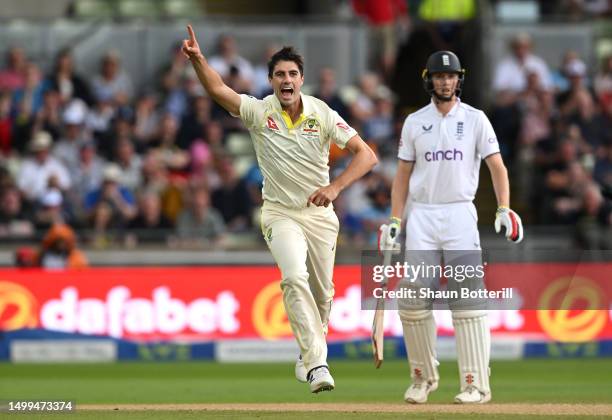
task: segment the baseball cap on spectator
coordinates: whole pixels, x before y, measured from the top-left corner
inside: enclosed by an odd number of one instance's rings
[[[117,183],[120,181],[121,175],[121,170],[118,165],[114,164],[110,164],[105,167],[103,174],[103,180],[107,182],[113,182]]]
[[[40,202],[44,207],[56,207],[61,205],[63,200],[62,195],[57,189],[50,189],[45,192],[42,196]]]
[[[577,59],[573,59],[566,64],[564,70],[568,77],[584,77],[586,74],[586,67],[585,63],[581,60],[576,58]]]
[[[52,141],[51,135],[45,131],[40,131],[35,133],[30,143],[30,151],[37,152],[47,150],[51,147]]]
[[[84,123],[87,113],[87,106],[83,101],[79,99],[75,99],[70,102],[65,109],[63,115],[63,120],[65,124],[76,125],[80,125]]]

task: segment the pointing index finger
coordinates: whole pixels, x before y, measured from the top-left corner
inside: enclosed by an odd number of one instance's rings
[[[195,34],[191,25],[187,25],[187,28],[189,35],[191,41],[195,41]]]

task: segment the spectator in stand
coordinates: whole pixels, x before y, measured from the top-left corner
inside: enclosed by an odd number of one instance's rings
[[[314,96],[322,100],[333,109],[345,120],[349,120],[349,113],[346,105],[337,92],[336,77],[334,70],[328,67],[325,67],[320,70],[317,89],[313,96]]]
[[[155,136],[159,125],[160,116],[157,110],[157,104],[158,100],[155,94],[151,93],[146,93],[138,99],[135,110],[134,139],[139,146],[139,150],[143,150],[147,148]]]
[[[223,240],[223,235],[225,231],[225,225],[222,216],[215,209],[210,207],[210,199],[208,190],[204,187],[200,185],[195,185],[190,188],[188,196],[186,197],[187,207],[181,211],[177,219],[176,226],[176,231],[180,245],[185,246],[209,246],[220,245]]]
[[[11,116],[11,94],[7,91],[0,91],[0,155],[3,157],[7,157],[13,153],[15,149],[15,144],[13,136],[13,120]]]
[[[59,223],[68,223],[72,221],[72,218],[69,206],[65,201],[61,192],[55,188],[49,188],[36,203],[36,208],[34,214],[34,223],[36,228],[39,232],[43,232],[48,229],[53,225]]]
[[[353,9],[357,14],[366,18],[372,29],[371,39],[372,43],[371,50],[373,52],[371,60],[372,67],[380,71],[384,75],[386,80],[389,80],[394,70],[399,40],[409,32],[410,24],[410,19],[408,13],[407,4],[405,0],[352,0]],[[398,36],[400,30],[402,34]]]
[[[80,149],[82,144],[90,139],[84,128],[85,119],[88,111],[85,103],[81,99],[76,99],[67,104],[63,114],[64,129],[62,139],[55,143],[53,150],[53,156],[62,162],[69,172],[75,172],[80,160]]]
[[[604,108],[608,106],[612,103],[612,53],[603,59],[601,67],[595,78],[594,85],[595,92],[599,101]]]
[[[17,118],[32,121],[38,111],[42,108],[43,102],[43,96],[45,88],[40,68],[35,63],[30,63],[26,65],[25,76],[25,82],[22,88],[16,89],[13,94],[13,115]]]
[[[375,107],[372,116],[365,121],[363,128],[364,139],[369,143],[374,143],[379,151],[386,153],[393,153],[397,146],[393,141],[395,133],[394,129],[393,108],[393,101],[391,95],[386,92],[379,92],[375,99]]]
[[[262,60],[259,64],[254,67],[253,76],[253,95],[258,98],[261,99],[273,93],[269,81],[269,76],[268,63],[274,54],[282,48],[275,44],[270,44],[265,48]]]
[[[350,109],[352,117],[358,123],[362,124],[374,114],[376,97],[381,86],[379,77],[374,73],[366,73],[359,77],[358,92],[354,100],[350,105]]]
[[[152,144],[165,166],[172,172],[179,172],[185,170],[189,162],[189,157],[186,151],[179,148],[177,144],[178,136],[178,123],[176,119],[173,115],[168,113],[161,118],[157,137],[153,140]]]
[[[600,147],[597,154],[595,166],[593,172],[593,179],[600,184],[610,197],[612,197],[612,141],[608,140],[608,143]]]
[[[159,195],[151,191],[145,191],[138,197],[138,213],[136,217],[130,221],[127,227],[130,232],[126,238],[127,242],[131,244],[148,241],[159,241],[165,239],[170,230],[174,228],[173,223],[161,212],[161,201]]]
[[[207,96],[199,95],[191,98],[191,105],[188,112],[183,118],[180,125],[177,144],[182,150],[188,150],[195,139],[202,138],[204,135],[204,130],[207,124],[211,123],[211,99]]]
[[[252,205],[249,192],[245,182],[237,176],[233,163],[227,158],[218,161],[218,170],[220,177],[221,185],[211,193],[211,199],[212,206],[221,213],[228,230],[232,232],[239,232],[244,231],[251,227]]]
[[[204,139],[210,146],[213,150],[218,151],[222,151],[225,141],[225,132],[222,124],[217,121],[211,120],[204,128]]]
[[[504,158],[511,160],[516,156],[518,149],[516,141],[519,137],[519,132],[521,123],[520,102],[522,93],[527,89],[529,76],[532,73],[536,74],[541,89],[549,92],[552,88],[552,83],[550,71],[544,60],[532,53],[532,39],[527,33],[519,33],[512,38],[510,44],[511,54],[498,63],[494,71],[493,84],[495,103],[491,119],[492,124],[498,137]]]
[[[595,250],[599,249],[608,250],[612,250],[612,201],[604,199],[598,185],[594,183],[590,183],[582,190],[581,204],[581,208],[578,213],[576,227],[577,245],[582,249]]]
[[[108,160],[112,160],[115,152],[116,146],[121,140],[125,139],[133,141],[134,125],[134,115],[130,108],[121,107],[117,110],[111,122],[111,128],[97,137],[98,152]],[[153,145],[149,144],[142,149],[145,150]]]
[[[33,157],[25,159],[20,168],[17,178],[17,184],[24,197],[32,203],[41,198],[46,191],[51,188],[56,188],[62,191],[67,191],[71,186],[71,180],[67,169],[62,163],[49,154],[52,141],[51,137],[47,132],[41,131],[36,133],[30,143],[30,147]]]
[[[553,89],[557,94],[559,93],[566,92],[570,87],[569,79],[566,73],[566,69],[569,63],[579,58],[578,53],[574,50],[567,50],[563,55],[561,64],[559,68],[551,71],[551,78]]]
[[[115,151],[114,160],[118,165],[121,171],[120,180],[121,185],[129,189],[133,194],[138,189],[142,181],[142,160],[141,156],[135,153],[133,142],[128,138],[124,137],[117,140]]]
[[[173,45],[170,52],[171,58],[170,62],[164,65],[158,72],[157,79],[160,83],[161,90],[164,90],[164,85],[169,84],[179,86],[185,78],[192,77],[193,73],[193,69],[185,59],[181,50],[182,44],[179,42]]]
[[[361,227],[365,236],[368,245],[373,246],[377,246],[378,234],[378,227],[386,222],[390,213],[390,206],[391,202],[390,197],[391,191],[389,183],[382,179],[367,192],[370,199],[370,204],[359,216]]]
[[[73,185],[67,196],[76,219],[82,224],[86,224],[86,215],[84,209],[84,199],[89,192],[99,187],[103,180],[103,173],[107,163],[96,154],[96,147],[94,142],[90,140],[80,143],[79,148],[79,160],[76,166],[72,168],[70,173]]]
[[[551,118],[555,109],[554,102],[554,98],[552,93],[543,89],[540,83],[537,73],[530,73],[528,77],[528,82],[526,90],[522,94],[522,102],[521,125],[519,135],[519,143],[523,146],[522,150],[528,152],[534,144],[551,136]]]
[[[45,85],[46,89],[51,89],[59,92],[62,104],[67,104],[74,99],[79,99],[83,101],[88,105],[92,104],[93,100],[88,83],[79,75],[75,73],[72,53],[70,49],[66,48],[59,51],[56,57],[54,67],[52,73],[48,75]]]
[[[6,67],[0,70],[0,91],[7,90],[10,92],[20,89],[24,87],[26,78],[25,73],[26,73],[27,61],[25,54],[22,48],[14,46],[9,48],[6,54]]]
[[[547,90],[551,90],[552,86],[551,74],[547,64],[543,59],[533,54],[532,50],[533,46],[531,38],[528,33],[518,33],[512,39],[510,43],[511,54],[500,61],[495,68],[493,80],[493,90],[495,91],[497,103],[501,105],[505,105],[514,103],[518,100],[521,93],[526,89],[529,73],[536,73],[543,89]]]
[[[109,229],[123,229],[136,215],[135,200],[133,194],[119,183],[121,174],[119,167],[115,164],[109,164],[104,170],[102,186],[88,193],[85,198],[84,208],[89,215],[90,223],[94,226],[96,236],[95,241],[97,245],[105,245],[108,239]]]
[[[44,92],[43,99],[43,104],[41,109],[36,116],[34,127],[34,131],[45,131],[49,133],[55,141],[60,139],[63,128],[63,117],[61,100],[59,92],[53,89],[48,89]]]
[[[566,71],[570,82],[570,89],[557,97],[560,116],[575,124],[580,128],[582,135],[592,148],[597,148],[602,141],[606,133],[606,126],[605,115],[600,112],[597,105],[597,99],[590,89],[586,87],[585,83],[587,71],[586,65],[581,60],[577,59],[568,63]]]
[[[87,129],[91,131],[93,135],[97,140],[101,141],[111,128],[112,123],[115,116],[116,110],[115,104],[111,98],[106,99],[97,99],[91,109],[87,117],[86,123]]]
[[[27,204],[23,202],[19,190],[14,186],[10,186],[0,189],[0,238],[26,238],[34,236],[34,227],[32,223],[33,218],[32,213]]]
[[[568,62],[564,69],[564,73],[568,79],[569,85],[568,89],[560,94],[557,99],[561,116],[565,118],[572,116],[578,112],[581,96],[587,96],[590,101],[593,101],[593,97],[586,86],[585,81],[587,69],[585,64],[579,57]]]
[[[85,254],[78,249],[76,245],[76,236],[73,230],[67,225],[59,223],[53,225],[46,234],[42,242],[40,252],[37,259],[38,266],[48,269],[68,269],[83,268],[88,266],[88,262]]]
[[[190,179],[194,182],[199,182],[208,187],[209,188],[215,188],[219,186],[221,182],[218,175],[213,166],[213,156],[210,146],[200,139],[196,139],[192,144],[190,150]]]
[[[96,75],[93,80],[92,85],[93,94],[96,101],[111,102],[116,106],[120,106],[128,104],[131,100],[133,95],[133,86],[129,75],[121,69],[120,59],[119,54],[115,51],[108,51],[101,60],[101,65],[100,74]]]
[[[11,115],[13,119],[13,131],[12,135],[15,140],[15,145],[23,151],[23,142],[29,140],[38,129],[35,125],[37,113],[42,107],[44,98],[44,89],[40,69],[34,63],[27,63],[25,70],[25,81],[22,87],[14,91],[12,95]]]
[[[168,187],[169,183],[168,178],[168,171],[158,150],[154,149],[150,149],[143,157],[141,174],[142,174],[141,182],[139,187],[139,191],[152,190],[156,192],[161,196]]]
[[[218,40],[218,54],[211,57],[208,61],[209,65],[223,78],[226,83],[233,78],[233,89],[238,88],[237,92],[242,93],[247,93],[251,92],[254,77],[252,64],[246,59],[239,55],[235,39],[229,35],[221,35]]]

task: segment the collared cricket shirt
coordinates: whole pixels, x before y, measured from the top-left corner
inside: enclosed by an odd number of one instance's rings
[[[343,149],[349,139],[358,134],[340,116],[321,100],[307,95],[301,95],[303,106],[303,113],[294,124],[274,94],[260,100],[245,94],[241,95],[240,117],[248,129],[252,138],[259,166],[264,178],[263,199],[270,202],[277,203],[290,208],[304,208],[310,195],[319,188],[329,185],[329,170],[328,163],[330,144],[331,140]]]
[[[477,190],[481,160],[499,151],[499,145],[491,124],[484,113],[458,100],[449,113],[444,116],[439,112],[433,102],[407,117],[402,128],[398,156],[402,160],[415,162],[409,185],[409,201],[427,204],[443,204],[473,200]]]

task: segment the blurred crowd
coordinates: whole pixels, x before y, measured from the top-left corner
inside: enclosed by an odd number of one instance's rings
[[[123,70],[118,52],[108,51],[101,60],[97,74],[83,76],[75,67],[70,49],[59,51],[50,69],[42,68],[16,46],[5,51],[5,62],[0,72],[0,238],[39,239],[56,224],[76,231],[79,239],[97,247],[142,245],[152,241],[178,247],[225,246],[229,236],[258,233],[262,178],[254,159],[249,166],[237,165],[227,138],[248,134],[239,119],[231,117],[205,94],[191,67],[176,45],[166,66],[158,70],[155,85],[138,92],[134,87],[134,75]],[[610,247],[610,192],[612,188],[612,56],[605,59],[597,69],[590,68],[576,52],[567,51],[558,69],[534,55],[529,37],[523,33],[513,39],[509,56],[495,68],[492,118],[509,165],[518,165],[530,189],[525,205],[534,211],[526,218],[538,224],[567,224],[584,226],[580,240],[587,247]],[[335,204],[344,226],[340,240],[360,247],[374,244],[377,228],[389,215],[391,181],[396,167],[397,140],[404,116],[396,112],[396,97],[384,82],[389,60],[385,55],[381,70],[364,74],[351,86],[337,86],[333,69],[323,67],[317,75],[306,75],[305,92],[323,99],[352,125],[378,154],[382,162],[377,169],[344,192]],[[242,57],[232,36],[221,36],[215,52],[209,54],[209,61],[232,89],[261,98],[271,93],[267,78],[267,59],[277,46],[267,48],[261,62],[253,63]],[[347,152],[331,146],[330,165],[332,177],[348,164]]]
[[[249,167],[236,165],[226,141],[235,134],[249,137],[239,119],[231,117],[206,95],[188,62],[176,46],[167,65],[158,70],[156,85],[138,93],[132,75],[123,70],[118,52],[108,51],[101,60],[97,74],[84,76],[76,69],[70,49],[59,51],[50,69],[43,69],[18,46],[5,50],[5,62],[0,73],[0,239],[40,239],[52,227],[59,224],[75,229],[81,240],[95,247],[128,246],[165,242],[172,246],[224,246],[228,236],[257,233],[262,178],[253,155]],[[340,98],[332,69],[324,68],[310,92],[324,99],[381,149],[392,153],[395,135],[392,94],[376,74],[366,74]],[[209,62],[235,91],[263,97],[271,93],[267,78],[267,60],[277,47],[269,46],[261,63],[252,63],[239,55],[235,40],[229,36],[221,36],[215,53],[209,54]],[[331,166],[338,169],[348,161],[343,151],[335,149],[331,151]],[[362,211],[362,206],[345,205],[350,209]],[[376,201],[366,198],[367,207]]]
[[[605,56],[598,69],[590,68],[578,52],[571,50],[565,52],[557,65],[551,65],[533,53],[533,41],[527,33],[520,33],[513,37],[509,45],[509,54],[496,67],[493,80],[494,103],[491,116],[506,161],[514,163],[515,177],[522,181],[521,189],[529,209],[529,221],[533,224],[565,225],[574,227],[576,244],[583,249],[612,249],[612,102],[612,55]]]

